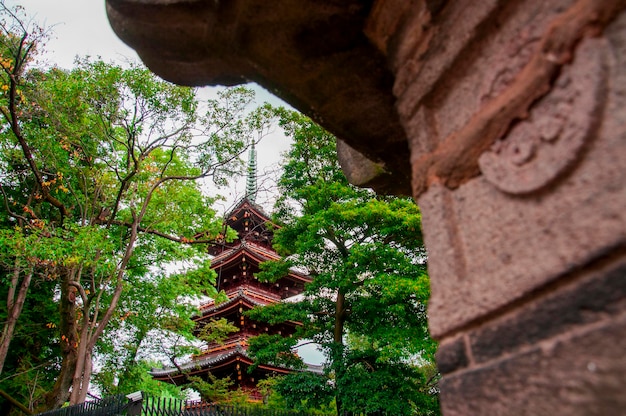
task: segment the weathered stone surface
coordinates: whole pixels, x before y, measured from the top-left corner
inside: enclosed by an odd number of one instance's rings
[[[608,29],[606,40],[594,44],[596,48],[607,47],[608,92],[597,115],[602,115],[595,134],[581,150],[571,149],[577,156],[576,160],[547,192],[542,190],[522,196],[505,194],[484,177],[479,177],[452,191],[438,185],[433,186],[418,200],[423,214],[424,233],[429,253],[429,271],[431,276],[432,294],[430,305],[431,328],[435,336],[442,336],[529,294],[533,291],[626,243],[626,179],[623,167],[626,163],[626,134],[623,109],[626,104],[623,79],[626,66],[623,49],[626,17],[623,13]],[[591,59],[593,53],[587,55],[582,45],[577,51],[578,57]]]
[[[465,75],[467,68],[468,62],[458,62],[464,55],[463,51],[471,51],[470,44],[475,44],[477,37],[485,37],[483,23],[498,7],[498,0],[487,0],[479,2],[450,2],[438,18],[438,24],[425,25],[417,30],[424,34],[420,37],[412,36],[407,39],[401,32],[396,35],[400,38],[395,42],[405,45],[399,51],[397,58],[392,55],[390,59],[399,66],[394,85],[394,93],[398,98],[398,107],[399,113],[409,119],[424,99],[437,85],[438,81],[454,82],[454,76],[444,80],[447,74],[456,71]],[[423,13],[423,9],[413,9],[412,12],[418,15]],[[411,54],[399,53],[403,50],[410,50]],[[487,28],[492,25],[486,24]],[[495,31],[493,26],[491,32]]]
[[[573,62],[563,68],[549,93],[530,109],[528,117],[512,126],[506,137],[494,143],[491,149],[482,154],[479,160],[479,167],[485,178],[502,191],[514,194],[523,194],[540,190],[573,167],[585,145],[597,135],[597,130],[603,114],[607,83],[607,50],[604,39],[584,39],[578,48]]]
[[[580,40],[588,36],[591,30],[601,31],[614,18],[621,5],[612,0],[600,1],[582,0],[572,4],[567,0],[546,2],[535,0],[526,2],[482,2],[477,7],[467,7],[466,3],[458,2],[441,12],[446,23],[436,28],[436,33],[418,41],[414,49],[425,52],[408,61],[398,72],[394,92],[398,97],[399,112],[410,139],[413,195],[417,197],[433,183],[442,183],[454,189],[479,174],[478,159],[498,139],[508,133],[512,125],[518,120],[526,118],[530,107],[551,90],[551,83],[565,65],[569,64]],[[429,42],[428,48],[423,46],[422,42]],[[456,53],[448,53],[451,47]]]
[[[393,76],[388,69],[384,56],[368,41],[362,30],[370,7],[369,3],[353,0],[344,2],[284,0],[269,3],[258,0],[244,0],[221,2],[198,0],[107,0],[107,11],[113,28],[122,39],[135,49],[149,68],[167,80],[186,85],[233,84],[255,81],[310,116],[371,161],[384,165],[383,178],[373,182],[380,191],[410,195],[410,173],[408,148],[405,136],[394,108],[394,98],[392,94]]]
[[[572,331],[576,331],[578,326],[598,322],[609,316],[626,313],[626,260],[620,264],[601,267],[607,261],[600,261],[598,265],[591,266],[575,274],[586,276],[542,297],[533,299],[529,303],[516,308],[511,312],[490,322],[471,332],[469,336],[473,360],[478,363],[490,360],[528,348],[546,339]]]
[[[626,381],[626,355],[623,350],[626,337],[626,314],[612,320],[604,321],[602,325],[591,325],[568,336],[547,340],[518,355],[508,356],[477,369],[469,370],[446,376],[440,384],[442,409],[444,416],[491,415],[503,416],[508,415],[520,416],[553,415],[585,416],[625,415],[626,397],[623,392]]]
[[[338,160],[348,181],[356,186],[378,188],[377,184],[384,186],[385,182],[391,180],[389,173],[385,169],[384,164],[371,161],[362,154],[349,146],[343,140],[338,140],[336,145]]]
[[[585,160],[578,175],[571,178],[553,193],[520,200],[502,193],[481,178],[471,182],[452,192],[442,187],[432,187],[419,201],[423,213],[424,235],[428,247],[432,294],[429,309],[431,332],[438,337],[461,327],[514,301],[527,296],[533,291],[624,244],[626,237],[626,214],[621,207],[626,206],[626,190],[619,164],[611,165],[608,153],[613,149],[612,157],[625,152],[618,147],[608,146],[604,149],[607,155],[596,160],[593,167],[589,166],[591,157]],[[587,181],[595,182],[598,187],[590,186]],[[621,159],[624,167],[626,159]]]

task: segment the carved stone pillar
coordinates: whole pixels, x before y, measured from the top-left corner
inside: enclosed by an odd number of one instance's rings
[[[604,415],[626,410],[626,396],[621,393],[626,386],[626,256],[626,14],[616,1],[451,1],[439,12],[426,2],[388,1],[377,1],[368,21],[367,34],[387,56],[396,76],[394,87],[399,115],[407,133],[411,155],[413,192],[422,210],[432,288],[429,315],[432,335],[441,341],[437,364],[444,375],[440,388],[444,415]]]

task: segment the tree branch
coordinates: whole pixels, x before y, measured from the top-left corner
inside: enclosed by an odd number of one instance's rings
[[[2,193],[5,205],[5,207],[9,215],[14,218],[21,220],[26,223],[29,222],[27,218],[16,213],[11,210],[8,204],[8,198],[6,194],[2,185],[1,183],[0,185],[0,192]]]

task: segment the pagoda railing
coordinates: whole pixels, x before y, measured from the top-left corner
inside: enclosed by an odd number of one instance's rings
[[[254,286],[248,284],[244,284],[235,289],[234,289],[227,293],[229,298],[237,296],[242,291],[244,295],[248,295],[252,297],[261,299],[272,303],[280,301],[281,299],[280,295],[273,293],[267,291]]]
[[[243,347],[243,348],[247,347],[249,337],[247,336],[238,335],[232,338],[227,339],[223,344],[214,343],[204,346],[200,348],[200,353],[194,355],[194,358],[198,358],[205,355],[227,350],[234,349],[239,346]]]

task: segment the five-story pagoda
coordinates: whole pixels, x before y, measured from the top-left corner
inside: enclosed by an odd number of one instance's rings
[[[213,343],[208,345],[188,363],[176,368],[154,369],[150,372],[154,379],[177,384],[185,384],[187,377],[192,375],[207,378],[208,372],[218,378],[229,377],[235,381],[234,386],[250,392],[251,396],[255,396],[257,382],[271,374],[283,374],[292,371],[287,368],[269,365],[260,365],[249,374],[248,369],[253,362],[247,353],[248,341],[251,337],[264,333],[288,336],[293,334],[298,323],[294,322],[272,325],[247,319],[244,313],[254,307],[272,304],[301,293],[305,284],[311,280],[308,276],[292,270],[286,276],[273,283],[261,282],[254,276],[259,270],[259,264],[265,261],[281,259],[272,246],[273,232],[268,228],[269,218],[255,202],[256,190],[256,159],[254,146],[250,152],[250,161],[246,195],[226,217],[225,224],[237,232],[238,238],[229,243],[216,244],[208,248],[212,257],[211,268],[217,272],[217,289],[226,293],[229,300],[218,304],[212,301],[200,306],[200,313],[195,318],[198,329],[212,320],[223,318],[238,327],[239,331],[231,334],[222,344]]]

